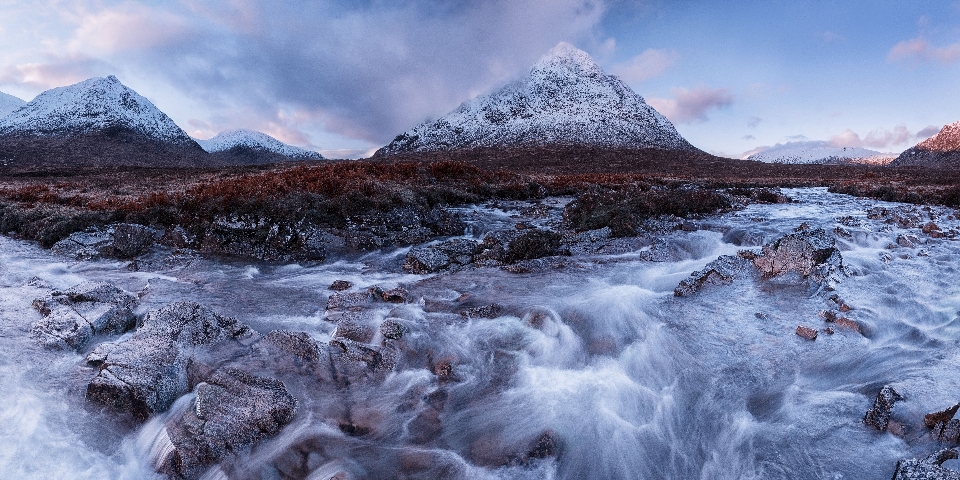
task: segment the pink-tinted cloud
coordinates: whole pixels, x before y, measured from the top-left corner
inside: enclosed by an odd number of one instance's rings
[[[924,140],[936,134],[940,131],[941,127],[934,125],[930,125],[920,130],[916,135],[914,139],[920,140]]]
[[[626,62],[616,65],[611,68],[611,73],[618,76],[623,80],[630,83],[637,82],[641,82],[659,76],[670,67],[675,64],[680,55],[674,51],[651,49],[647,49]]]
[[[713,89],[704,85],[691,90],[684,88],[672,88],[671,92],[675,98],[671,99],[651,98],[647,102],[662,114],[675,123],[690,123],[706,121],[708,112],[713,109],[729,106],[734,102],[734,96],[728,89],[722,88]]]
[[[47,56],[44,63],[29,63],[0,67],[0,84],[16,84],[25,85],[35,89],[42,90],[73,84],[94,76],[109,74],[109,66],[103,61],[82,55],[66,55],[62,56]]]
[[[890,51],[887,58],[891,62],[905,62],[914,64],[929,63],[950,64],[960,60],[960,42],[942,47],[936,47],[930,44],[924,39],[919,37],[897,43]]]
[[[850,129],[846,129],[845,131],[833,136],[828,140],[828,144],[833,147],[863,147],[863,142],[859,134]]]
[[[891,130],[880,128],[868,132],[866,136],[862,137],[851,129],[846,129],[845,131],[830,138],[828,145],[835,147],[863,147],[877,150],[888,149],[893,147],[909,145],[915,141],[918,135],[911,132],[903,125],[898,125]]]

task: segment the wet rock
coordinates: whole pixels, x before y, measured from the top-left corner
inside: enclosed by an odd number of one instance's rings
[[[330,346],[346,358],[354,361],[361,362],[371,369],[374,369],[381,365],[382,356],[379,350],[375,348],[365,344],[347,339],[341,339],[335,338],[330,341]]]
[[[926,234],[932,238],[943,238],[945,235],[937,224],[933,222],[928,222],[921,227],[921,231]]]
[[[922,242],[915,236],[908,234],[897,235],[896,241],[897,245],[907,248],[914,248]]]
[[[375,333],[374,329],[367,321],[366,315],[356,315],[346,314],[338,321],[336,329],[333,334],[334,338],[346,339],[351,340],[356,342],[367,343],[371,341]]]
[[[507,231],[498,231],[490,232],[485,236],[478,246],[478,253],[473,257],[473,262],[479,266],[499,266],[506,262],[507,251],[511,242],[520,236],[520,232],[512,229]]]
[[[33,306],[44,316],[32,326],[32,333],[41,345],[48,348],[61,349],[80,349],[93,335],[106,334],[120,334],[132,328],[135,323],[134,309],[138,302],[135,296],[111,284],[104,282],[85,282],[63,291],[54,291],[43,297],[33,300]]]
[[[88,385],[86,393],[88,399],[114,409],[132,414],[140,420],[152,414],[166,410],[174,400],[190,390],[187,366],[198,347],[210,348],[221,343],[253,339],[256,334],[246,326],[193,302],[177,302],[147,313],[137,331],[124,341],[99,344],[85,359],[99,370]]]
[[[508,244],[502,260],[506,263],[515,263],[524,260],[528,260],[551,256],[558,254],[561,241],[561,236],[559,233],[547,230],[537,229],[529,229],[523,231],[520,235]]]
[[[886,431],[891,417],[893,408],[896,402],[904,399],[893,387],[886,385],[881,389],[876,398],[872,409],[867,411],[863,419],[863,423],[873,427],[880,431]]]
[[[334,291],[342,291],[347,290],[353,287],[353,285],[351,282],[343,280],[336,280],[327,288]]]
[[[752,269],[751,261],[740,256],[733,256],[723,255],[709,263],[701,270],[693,272],[688,278],[681,281],[674,291],[674,295],[679,297],[691,295],[699,291],[706,285],[726,285],[731,283],[737,278],[745,277]]]
[[[563,237],[559,250],[568,252],[572,255],[585,255],[595,253],[604,246],[611,237],[611,230],[608,226],[599,229],[576,233],[572,232]]]
[[[156,231],[146,226],[135,224],[119,224],[114,226],[112,235],[113,243],[113,255],[119,258],[132,258],[140,255],[144,253],[155,243]]]
[[[166,430],[173,448],[158,462],[161,472],[185,478],[196,478],[209,466],[228,456],[238,454],[266,437],[276,434],[294,418],[298,403],[281,382],[275,379],[258,376],[227,367],[196,387],[196,397],[188,408],[178,417],[167,423]]]
[[[345,292],[338,292],[333,294],[328,297],[324,319],[335,323],[340,321],[347,313],[356,312],[361,312],[373,303],[374,294],[368,291],[347,293]]]
[[[392,303],[404,303],[407,301],[408,291],[401,287],[397,287],[392,289],[381,292],[381,297],[385,302]]]
[[[395,340],[401,339],[405,333],[409,332],[409,328],[402,323],[399,319],[388,318],[380,325],[379,329],[384,338]]]
[[[829,300],[833,301],[837,305],[839,312],[848,312],[854,309],[848,305],[843,299],[839,297],[839,295],[834,294],[829,297]]]
[[[808,340],[816,340],[818,335],[818,331],[814,329],[808,327],[802,326],[798,326],[796,329],[796,334]]]
[[[820,228],[804,230],[782,237],[762,247],[761,254],[752,261],[765,278],[775,277],[790,272],[798,272],[803,278],[812,277],[816,281],[823,281],[831,272],[842,268],[842,259],[839,250],[835,248],[835,239],[824,230]]]
[[[76,232],[57,242],[51,248],[52,252],[79,260],[86,260],[98,258],[111,255],[113,251],[113,236],[108,230],[98,229],[92,229],[82,232]]]
[[[893,476],[893,480],[960,480],[960,472],[943,467],[942,464],[948,460],[954,459],[958,459],[958,452],[954,449],[943,449],[923,459],[914,459],[902,460],[898,462]]]
[[[408,252],[402,267],[407,271],[413,273],[422,274],[433,273],[441,270],[449,266],[452,260],[449,256],[438,248],[429,246],[427,247],[414,247]]]
[[[960,433],[960,420],[953,419],[960,407],[960,403],[944,410],[928,414],[924,416],[924,425],[928,428],[933,430],[933,433],[940,442],[957,442],[957,438]]]
[[[492,304],[474,307],[460,312],[460,315],[465,318],[484,318],[491,319],[498,318],[501,314],[503,312],[504,306],[500,304],[496,303]]]

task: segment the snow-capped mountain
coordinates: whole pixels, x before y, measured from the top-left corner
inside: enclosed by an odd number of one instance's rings
[[[222,132],[207,140],[197,140],[201,147],[209,153],[220,153],[224,152],[240,154],[245,153],[268,153],[299,160],[319,160],[324,158],[317,152],[289,145],[261,132],[241,129]]]
[[[26,104],[27,102],[15,96],[0,92],[0,118],[2,118]]]
[[[541,58],[527,75],[489,94],[474,98],[440,119],[425,122],[398,136],[389,144],[377,151],[376,156],[418,151],[438,151],[484,147],[506,147],[552,145],[578,145],[617,148],[651,148],[669,150],[698,150],[680,136],[670,121],[660,114],[616,76],[608,75],[584,52],[566,43],[561,43]]]
[[[923,166],[952,167],[960,166],[960,121],[944,126],[938,133],[900,154],[890,165],[895,167],[900,166]]]
[[[60,87],[45,91],[16,111],[0,119],[0,135],[74,136],[111,129],[124,129],[159,141],[177,144],[190,144],[194,141],[175,123],[148,100],[123,84],[113,75],[106,77],[95,77],[70,86]]]
[[[768,163],[807,164],[862,164],[885,165],[891,162],[897,154],[884,153],[859,147],[835,147],[824,141],[802,141],[800,142],[788,142],[784,144],[777,144],[772,147],[765,147],[760,151],[747,156],[746,160],[758,161]]]

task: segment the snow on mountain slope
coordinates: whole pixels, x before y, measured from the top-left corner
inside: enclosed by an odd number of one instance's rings
[[[489,94],[474,98],[440,119],[425,122],[398,136],[388,145],[377,151],[376,156],[416,151],[436,151],[473,148],[548,145],[582,145],[618,148],[648,148],[697,151],[676,130],[673,125],[616,76],[608,75],[584,52],[566,43],[560,43],[538,62],[527,75]]]
[[[197,140],[203,149],[210,153],[224,152],[238,147],[268,152],[295,159],[324,159],[319,153],[289,145],[261,132],[242,129],[222,132],[208,140]]]
[[[113,75],[106,77],[95,77],[73,85],[47,90],[14,112],[0,120],[0,135],[53,136],[73,136],[105,130],[119,128],[129,130],[153,139],[176,144],[189,144],[194,141],[175,123],[148,100],[123,84]]]
[[[938,133],[904,152],[892,162],[890,166],[960,166],[960,121],[944,126]]]
[[[801,142],[790,142],[783,144],[778,144],[746,157],[746,160],[758,161],[768,163],[809,164],[823,164],[852,163],[882,165],[889,163],[895,158],[896,154],[889,154],[858,147],[838,147],[830,146],[826,141],[805,141]]]
[[[0,118],[2,118],[26,104],[27,102],[17,97],[1,92],[0,93]]]

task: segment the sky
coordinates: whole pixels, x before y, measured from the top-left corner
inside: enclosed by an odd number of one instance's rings
[[[225,129],[246,128],[263,131],[287,143],[319,151],[329,158],[361,158],[424,120],[440,117],[461,103],[526,73],[537,59],[562,40],[588,52],[608,73],[618,75],[647,102],[670,119],[685,138],[706,152],[738,158],[760,147],[795,141],[821,141],[896,153],[935,133],[942,125],[960,120],[960,1],[772,0],[767,1],[621,0],[375,0],[339,1],[195,0],[134,2],[113,0],[0,0],[0,91],[28,100],[47,89],[112,74],[166,112],[190,135],[204,140]]]

